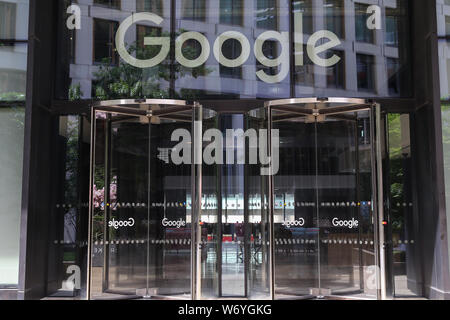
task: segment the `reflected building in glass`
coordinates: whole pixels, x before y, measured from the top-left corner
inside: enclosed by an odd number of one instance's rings
[[[450,4],[445,1],[383,0],[212,0],[90,0],[42,2],[0,0],[0,150],[0,194],[1,206],[0,297],[12,299],[344,299],[450,299],[447,155],[447,29]]]
[[[213,97],[219,95],[232,98],[272,98],[321,96],[372,97],[410,96],[410,61],[408,3],[402,0],[386,2],[380,9],[381,26],[377,29],[368,29],[366,25],[371,14],[369,2],[354,3],[347,1],[256,1],[252,0],[202,1],[128,1],[100,2],[79,1],[83,29],[74,31],[71,39],[64,39],[70,49],[70,70],[66,70],[73,86],[80,86],[83,98],[101,98],[103,91],[98,85],[102,77],[98,72],[99,66],[106,62],[110,68],[117,68],[118,56],[114,48],[115,32],[122,21],[131,14],[147,11],[158,15],[164,20],[159,25],[146,21],[139,21],[126,32],[125,43],[137,53],[145,47],[143,38],[147,36],[176,37],[185,32],[200,32],[210,44],[210,55],[199,70],[181,70],[169,67],[174,54],[170,53],[162,65],[142,70],[141,78],[158,83],[158,89],[172,97],[178,96]],[[273,66],[265,66],[253,55],[253,47],[244,64],[231,68],[219,63],[213,53],[214,42],[222,32],[233,30],[245,36],[251,48],[260,34],[270,31],[291,35],[297,25],[302,25],[303,46],[296,45],[295,57],[290,55]],[[324,54],[339,57],[340,62],[333,67],[325,68],[313,63],[307,52],[307,44],[310,37],[319,30],[329,30],[338,37],[340,44]],[[263,44],[262,52],[269,59],[279,58],[283,50],[293,50],[275,39],[270,39]],[[222,43],[222,54],[228,59],[238,58],[242,52],[242,44],[234,38]],[[184,42],[182,51],[190,58],[198,56],[203,47],[196,39]],[[282,71],[281,61],[290,70],[275,83],[268,83],[256,75],[261,70],[272,77]],[[162,79],[148,79],[152,70],[169,74]],[[151,97],[155,93],[150,83],[147,92],[144,87],[141,96]],[[156,55],[157,51],[154,47],[141,57],[150,58]],[[298,56],[304,57],[301,65],[291,60]]]

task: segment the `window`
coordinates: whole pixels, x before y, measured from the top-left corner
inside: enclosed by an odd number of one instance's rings
[[[268,40],[263,45],[262,51],[263,51],[264,56],[265,56],[270,59],[274,59],[278,57],[277,48],[277,43],[276,41]],[[269,67],[262,65],[257,59],[256,61],[256,71],[258,71],[263,70],[265,74],[270,75],[275,75],[279,73],[277,67]],[[258,77],[256,79],[260,80]]]
[[[324,3],[325,23],[326,29],[335,33],[341,39],[345,38],[344,12],[344,0],[325,0]]]
[[[118,54],[115,49],[114,40],[116,32],[118,28],[118,23],[114,21],[103,20],[99,19],[94,19],[94,63],[103,63],[107,62],[114,65],[118,64]]]
[[[205,0],[186,0],[182,2],[183,4],[183,19],[192,20],[205,21],[206,19],[206,7]]]
[[[312,0],[304,0],[302,1],[293,1],[293,12],[295,13],[299,12],[303,14],[303,33],[306,34],[312,34],[313,32],[313,21],[312,4]]]
[[[68,30],[69,36],[69,44],[68,42],[69,48],[69,59],[70,63],[75,63],[76,42],[76,31],[74,30]]]
[[[400,64],[398,59],[392,58],[387,58],[387,67],[388,81],[388,85],[389,95],[399,95],[400,93]]]
[[[137,0],[136,3],[136,8],[137,12],[150,12],[156,14],[160,16],[163,16],[163,0]]]
[[[199,57],[202,51],[202,48],[201,43],[194,39],[190,39],[186,41],[185,42],[182,47],[182,52],[185,57],[191,60],[196,59]]]
[[[220,24],[243,25],[243,0],[220,0]]]
[[[374,30],[368,29],[367,24],[368,15],[367,14],[367,10],[369,6],[364,4],[355,3],[355,25],[356,41],[361,42],[370,43],[374,43]]]
[[[9,69],[4,66],[0,68],[0,101],[6,98],[1,96],[1,94],[14,93],[25,93],[26,89],[26,71],[14,69]]]
[[[277,18],[278,14],[277,5],[277,0],[257,0],[256,17],[256,24],[257,28],[277,30],[277,26],[278,22]]]
[[[398,34],[399,33],[398,26],[398,18],[394,10],[388,9],[386,9],[386,25],[385,44],[388,46],[398,47]]]
[[[16,4],[14,3],[0,2],[0,39],[16,39],[15,25],[16,27]]]
[[[326,58],[330,58],[334,55],[340,56],[341,60],[335,65],[326,69],[327,87],[330,88],[345,89],[345,65],[344,52],[335,50],[331,50],[326,52]]]
[[[358,90],[365,91],[374,91],[374,57],[369,55],[357,54],[357,76]]]
[[[235,59],[240,56],[242,50],[241,45],[237,40],[233,39],[228,39],[223,43],[222,50],[224,56],[229,59]],[[220,73],[221,77],[242,78],[242,66],[236,67],[234,68],[226,67],[220,64]]]
[[[446,36],[450,36],[450,16],[445,16],[445,24]]]
[[[158,54],[159,48],[156,50],[149,46],[144,46],[144,37],[160,37],[162,33],[161,28],[157,27],[141,25],[137,25],[136,30],[136,51],[137,49],[136,55],[138,59],[150,59],[154,57]]]
[[[121,5],[121,1],[119,0],[94,0],[94,4],[107,7],[118,9],[120,9]]]
[[[310,59],[308,54],[306,54],[306,45],[303,46],[303,51],[304,65],[302,66],[295,66],[295,82],[298,84],[306,86],[314,86],[314,65],[312,61]]]

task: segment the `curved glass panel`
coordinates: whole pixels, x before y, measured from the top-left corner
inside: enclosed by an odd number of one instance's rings
[[[221,206],[219,190],[218,186],[220,182],[219,171],[221,167],[221,163],[211,162],[206,163],[204,161],[201,166],[202,170],[201,183],[202,181],[202,199],[200,223],[201,227],[201,265],[199,267],[201,271],[201,293],[200,291],[201,298],[207,299],[216,297],[219,290],[220,252],[219,220],[221,212]],[[213,130],[218,128],[218,115],[214,115],[203,120],[202,140],[207,130]],[[204,141],[202,150],[210,143]],[[219,143],[212,138],[211,141]]]
[[[201,279],[202,298],[232,298],[265,299],[270,298],[269,286],[270,282],[269,271],[270,255],[269,242],[268,195],[268,177],[261,175],[261,164],[254,160],[259,158],[259,140],[268,140],[267,121],[264,108],[261,113],[239,114],[218,114],[215,119],[203,120],[204,161],[202,167],[202,214],[201,218],[202,240]]]

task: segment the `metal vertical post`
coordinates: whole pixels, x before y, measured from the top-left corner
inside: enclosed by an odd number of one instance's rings
[[[146,244],[147,242],[146,251],[146,290],[144,298],[149,299],[151,298],[150,291],[150,231],[151,209],[151,186],[152,188],[151,181],[151,146],[152,148],[151,139],[151,128],[152,124],[151,120],[152,114],[152,110],[149,110],[147,115],[149,119],[148,124],[148,146],[147,144],[148,149],[147,158],[148,156],[147,169],[148,170],[147,177],[147,235]]]
[[[202,185],[202,117],[202,107],[199,103],[195,102],[193,106],[192,129],[194,136],[192,140],[191,148],[192,174],[191,178],[192,183],[191,190],[192,197],[191,222],[192,233],[191,238],[191,295],[193,300],[197,300],[201,298],[201,217]]]
[[[90,165],[89,188],[89,204],[88,227],[88,235],[87,270],[86,298],[90,300],[91,294],[92,268],[92,241],[93,243],[92,235],[93,225],[92,227],[93,211],[93,195],[94,176],[95,160],[95,150],[96,128],[96,122],[95,109],[93,106],[91,109],[91,125],[90,148]]]
[[[103,264],[103,270],[102,289],[104,293],[108,289],[109,281],[109,230],[108,225],[110,209],[109,204],[110,206],[110,163],[111,141],[111,114],[108,113],[105,122],[105,131],[104,170],[104,198],[103,237]]]
[[[267,108],[268,126],[268,152],[270,161],[269,182],[269,202],[268,206],[269,210],[268,214],[269,230],[269,268],[269,294],[271,299],[274,300],[275,299],[274,284],[274,246],[274,225],[273,208],[274,186],[274,179],[272,169],[272,163],[273,159],[272,150],[272,110],[270,104]],[[267,245],[265,242],[263,245]]]
[[[372,191],[374,195],[373,200],[374,224],[374,236],[375,244],[377,273],[379,269],[379,273],[377,276],[377,294],[378,298],[383,300],[386,299],[386,278],[385,274],[386,270],[385,265],[386,261],[385,257],[384,230],[383,222],[384,218],[383,183],[381,144],[381,112],[379,104],[373,104],[371,114],[372,154],[372,183],[373,189]]]

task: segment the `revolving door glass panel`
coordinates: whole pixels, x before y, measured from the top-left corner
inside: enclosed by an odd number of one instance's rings
[[[270,259],[269,242],[268,197],[268,177],[261,175],[259,162],[253,161],[259,154],[259,139],[267,139],[267,119],[264,108],[261,113],[243,114],[221,114],[212,121],[203,121],[204,149],[204,160],[202,172],[202,202],[201,225],[202,234],[201,257],[201,297],[205,299],[236,298],[261,299],[270,299],[269,284],[269,263]],[[208,161],[210,151],[215,161]]]
[[[374,225],[376,219],[374,177],[375,155],[373,138],[375,105],[366,104],[363,100],[351,99],[347,102],[330,99],[325,103],[316,99],[300,99],[296,101],[273,102],[270,108],[272,129],[279,130],[280,142],[279,154],[280,166],[278,173],[273,178],[274,262],[275,266],[274,277],[275,297],[280,299],[295,296],[311,297],[322,296],[342,296],[360,298],[377,298],[377,252]]]
[[[191,181],[191,165],[189,161],[177,163],[173,162],[172,152],[177,152],[181,158],[186,150],[181,152],[174,148],[178,141],[171,141],[172,132],[177,131],[190,136],[194,108],[181,101],[164,102],[149,100],[141,103],[123,104],[112,102],[103,102],[94,109],[95,120],[93,142],[91,202],[92,229],[91,240],[91,264],[90,299],[116,297],[120,298],[170,296],[191,298]]]

